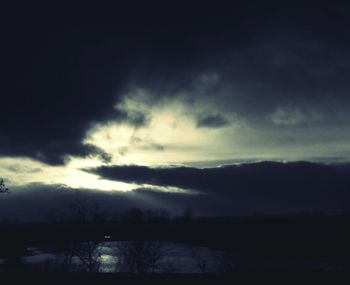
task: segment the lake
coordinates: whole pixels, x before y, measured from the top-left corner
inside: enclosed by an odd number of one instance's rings
[[[89,243],[79,243],[84,250],[79,249],[80,253],[72,257],[70,261],[69,271],[88,271],[84,265],[86,260],[94,267],[93,271],[104,272],[129,272],[133,261],[140,259],[148,260],[150,255],[157,255],[157,260],[155,266],[148,268],[147,272],[166,273],[190,273],[213,272],[218,271],[220,252],[209,249],[204,247],[194,246],[171,242],[158,242],[146,241],[147,245],[137,242],[115,241],[105,241],[98,244],[93,244],[94,248],[89,247]],[[39,244],[32,242],[28,245],[29,254],[17,260],[13,261],[20,271],[55,271],[64,263],[67,256],[67,249],[65,245],[55,244]],[[0,259],[0,269],[4,271],[9,262],[4,259]],[[91,257],[89,261],[89,250]],[[156,245],[156,253],[154,249]],[[125,263],[129,264],[125,267]]]
[[[99,272],[131,272],[135,273],[140,272],[145,273],[149,272],[158,273],[204,273],[230,271],[240,270],[240,266],[239,261],[236,256],[231,255],[228,259],[223,252],[204,247],[194,246],[172,242],[142,241],[104,241],[102,242],[92,242],[78,243],[73,245],[48,243],[31,242],[28,246],[28,255],[22,257],[14,260],[9,260],[0,258],[0,271],[12,270],[24,272],[32,271],[37,272],[53,272],[57,271],[84,272],[88,271]],[[258,269],[274,269],[279,268],[295,270],[313,270],[340,271],[344,270],[343,266],[334,262],[324,261],[283,261],[269,261],[265,260],[258,264]],[[248,260],[249,265],[252,260]]]

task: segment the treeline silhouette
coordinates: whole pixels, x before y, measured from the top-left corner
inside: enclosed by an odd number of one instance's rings
[[[56,244],[67,247],[79,244],[93,247],[104,241],[119,241],[140,242],[151,241],[158,242],[167,241],[185,244],[192,246],[202,246],[223,252],[222,258],[225,262],[224,271],[255,270],[262,270],[270,268],[283,269],[285,264],[299,264],[311,262],[325,263],[325,269],[328,263],[340,264],[339,270],[350,270],[350,245],[349,216],[331,216],[318,213],[312,214],[302,214],[294,216],[209,217],[196,217],[191,209],[186,209],[182,215],[174,216],[167,210],[147,210],[133,209],[107,217],[97,207],[87,210],[83,204],[79,203],[72,206],[74,214],[67,216],[62,216],[52,213],[47,217],[47,221],[42,223],[1,223],[0,228],[1,233],[0,256],[15,261],[28,253],[28,244],[32,242]],[[197,260],[198,266],[205,269],[205,263],[198,259],[194,251],[193,255]],[[146,244],[138,243],[139,251]],[[94,271],[92,267],[85,271]]]

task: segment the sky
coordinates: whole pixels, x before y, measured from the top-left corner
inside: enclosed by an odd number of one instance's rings
[[[198,179],[205,180],[213,175],[216,185],[223,185],[226,190],[233,187],[222,174],[214,174],[218,168],[235,172],[238,165],[252,164],[259,170],[263,161],[280,162],[280,166],[298,161],[312,162],[317,169],[323,165],[344,164],[345,170],[350,157],[350,106],[349,85],[350,65],[349,16],[350,5],[344,1],[235,1],[229,4],[188,2],[184,5],[178,1],[116,4],[112,7],[48,5],[36,6],[32,3],[7,5],[5,9],[1,50],[2,82],[0,88],[0,175],[14,192],[32,193],[33,188],[44,189],[79,189],[110,192],[122,195],[145,191],[161,192],[165,195],[196,195],[208,192],[202,184],[177,182],[183,178],[178,172],[185,168],[186,174],[203,170]],[[282,202],[269,206],[271,201],[259,200],[253,194],[251,200],[245,196],[244,209],[290,209]],[[157,176],[164,171],[173,172],[177,179],[165,182]],[[131,174],[126,177],[118,172],[122,169]],[[210,192],[219,195],[220,191],[211,187]],[[168,207],[169,203],[158,202],[158,206]],[[281,196],[288,205],[290,196]]]

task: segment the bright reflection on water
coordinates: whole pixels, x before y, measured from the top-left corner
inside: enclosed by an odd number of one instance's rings
[[[118,262],[118,258],[119,257],[110,255],[102,254],[100,258],[101,267],[101,271],[106,272],[112,272],[116,271],[116,265]]]
[[[100,261],[100,270],[98,271],[105,272],[114,272],[119,271],[118,268],[119,261],[118,257],[114,248],[115,246],[115,242],[106,242],[101,245],[98,249],[101,254],[99,261]]]
[[[197,247],[180,244],[166,242],[162,244],[162,257],[158,265],[155,269],[155,272],[168,272],[189,273],[202,272],[198,267],[196,258],[194,258],[193,253],[195,251],[199,257],[207,262],[206,271],[211,272],[216,271],[216,265],[213,256],[216,252],[204,247]],[[116,250],[116,242],[106,242],[98,248],[101,252],[100,261],[100,272],[119,272],[128,271],[120,267],[120,260],[118,256],[118,250]],[[123,245],[123,241],[118,243]]]

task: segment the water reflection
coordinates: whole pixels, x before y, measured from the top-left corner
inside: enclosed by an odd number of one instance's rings
[[[204,247],[192,246],[178,243],[168,242],[144,241],[105,241],[103,242],[87,242],[70,245],[64,244],[37,244],[33,243],[28,247],[30,254],[13,260],[0,259],[0,271],[34,271],[45,272],[49,271],[88,272],[104,272],[108,273],[115,272],[144,273],[200,273],[238,271],[241,265],[236,255],[213,250]],[[281,268],[338,271],[345,269],[338,264],[330,262],[303,262],[299,261],[282,263],[277,261],[271,263],[264,261],[264,268]],[[247,263],[251,263],[250,259]]]
[[[48,245],[33,244],[29,247],[30,255],[22,257],[19,263],[22,271],[83,271],[106,272],[123,272],[144,273],[151,272],[160,273],[164,272],[169,273],[190,273],[203,272],[198,266],[198,262],[193,254],[194,250],[200,258],[207,264],[206,271],[211,272],[217,271],[217,267],[213,258],[214,251],[208,248],[191,246],[176,243],[168,242],[138,241],[105,241],[98,244],[96,248],[91,247],[89,243],[80,243],[76,253],[72,254],[67,262],[67,255],[71,254],[56,244]],[[0,258],[0,262],[5,263]]]

